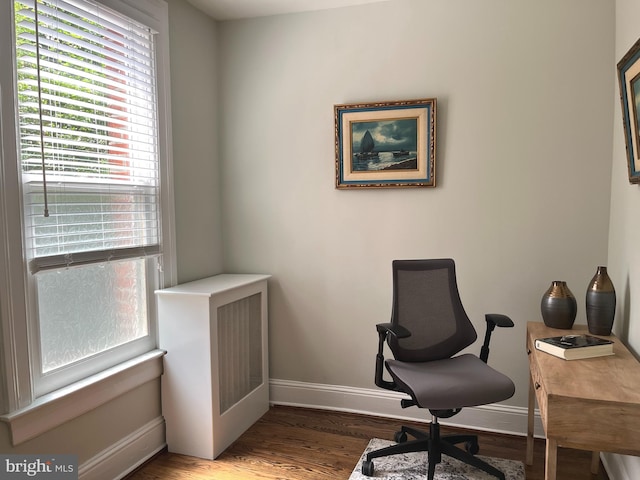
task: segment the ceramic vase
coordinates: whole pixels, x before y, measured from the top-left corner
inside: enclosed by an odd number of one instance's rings
[[[586,298],[586,312],[588,329],[591,334],[609,336],[611,332],[615,314],[616,300],[615,290],[610,278],[607,273],[607,268],[603,266],[598,266],[596,273],[587,287]]]
[[[568,287],[565,281],[553,281],[551,285],[541,299],[541,311],[544,323],[550,327],[560,329],[571,329],[575,320],[577,311],[577,303],[574,296]]]

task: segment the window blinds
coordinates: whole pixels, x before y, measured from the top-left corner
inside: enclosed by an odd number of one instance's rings
[[[27,247],[31,271],[159,253],[160,226],[158,136],[153,31],[97,4],[69,0],[15,1],[20,137]]]

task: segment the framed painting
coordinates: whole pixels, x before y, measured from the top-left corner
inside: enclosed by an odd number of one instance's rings
[[[629,183],[640,184],[640,158],[639,154],[640,142],[640,49],[640,40],[638,40],[620,61],[617,66],[622,110],[628,168]]]
[[[335,119],[336,188],[397,187],[435,187],[436,115],[436,98],[426,99],[386,102],[334,105]]]

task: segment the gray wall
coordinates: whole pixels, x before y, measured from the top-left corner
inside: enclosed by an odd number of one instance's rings
[[[617,77],[613,73],[610,80],[616,85],[612,101],[614,105],[612,184],[609,241],[608,270],[617,292],[617,310],[614,325],[614,330],[640,358],[640,248],[640,224],[638,220],[638,210],[640,206],[640,185],[629,185],[628,178],[624,135]],[[640,4],[635,0],[616,0],[615,61],[619,61],[640,37],[640,26],[636,20],[640,17]],[[640,471],[640,457],[611,456],[619,461],[611,465],[617,469],[612,478],[637,478]]]
[[[217,79],[217,51],[216,47],[217,23],[182,0],[169,0],[172,114],[175,205],[178,269],[178,282],[182,283],[222,272],[222,250],[220,220],[220,199],[218,158]]]
[[[509,404],[526,407],[528,374],[524,343],[526,321],[540,321],[539,302],[552,280],[566,280],[578,300],[578,323],[585,323],[584,293],[597,265],[607,262],[613,111],[614,4],[600,0],[548,0],[521,2],[498,0],[398,0],[365,6],[220,23],[220,156],[222,175],[224,266],[226,271],[271,273],[274,277],[270,284],[270,369],[271,378],[357,387],[372,387],[376,342],[375,323],[388,321],[391,301],[391,261],[395,258],[453,257],[457,262],[459,286],[467,311],[478,329],[484,329],[484,313],[496,311],[510,315],[516,323],[515,330],[497,333],[490,361],[514,379],[518,389]],[[419,98],[438,97],[437,188],[347,191],[334,189],[334,104]]]

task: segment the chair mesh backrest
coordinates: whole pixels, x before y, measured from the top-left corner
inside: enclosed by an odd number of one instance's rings
[[[398,340],[390,335],[389,345],[395,358],[400,361],[419,362],[449,358],[474,342],[477,338],[477,334],[462,305],[457,286],[454,261],[450,259],[439,259],[435,260],[393,260],[393,300],[392,323],[407,328],[411,333],[410,337]]]

